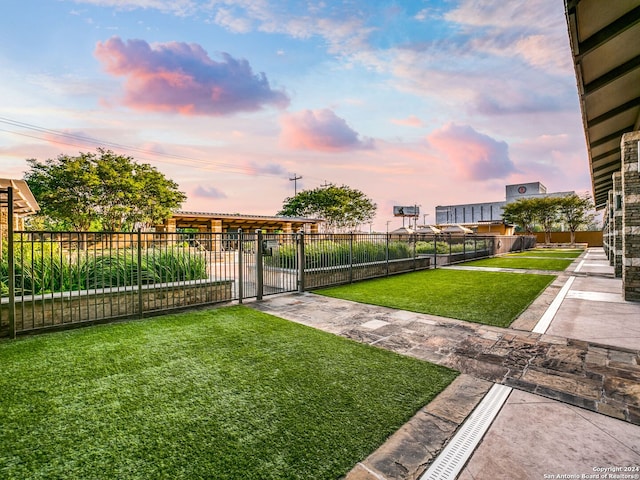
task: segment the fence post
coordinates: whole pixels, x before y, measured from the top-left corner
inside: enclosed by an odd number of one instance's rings
[[[298,292],[301,293],[305,291],[305,264],[306,260],[305,255],[305,236],[304,231],[300,231],[297,235],[298,255]]]
[[[463,262],[466,261],[466,233],[463,233]]]
[[[142,284],[142,252],[141,231],[140,227],[137,231],[137,271],[138,273],[137,278],[138,302],[139,318],[143,318],[143,307]]]
[[[412,239],[413,247],[413,270],[415,271],[417,268],[416,243],[417,245],[417,234],[413,233],[410,238]]]
[[[433,235],[434,241],[434,269],[437,268],[437,234],[434,233],[434,237]]]
[[[350,231],[349,250],[349,283],[353,283],[353,247],[354,233]]]
[[[263,234],[261,229],[256,229],[256,238],[257,244],[255,262],[256,260],[256,300],[262,300],[263,296],[263,287],[264,283],[263,274],[263,253],[262,249],[263,245]]]
[[[8,265],[9,313],[9,334],[12,339],[16,339],[15,308],[15,267],[14,244],[13,204],[13,188],[8,186],[7,191],[8,208],[7,215],[7,243]]]
[[[452,262],[452,236],[450,232],[448,235],[449,253],[448,264],[451,264]]]
[[[389,267],[390,255],[389,251],[390,243],[390,236],[388,232],[386,235],[386,276],[389,276]]]
[[[244,285],[243,262],[244,251],[243,242],[243,233],[242,228],[238,228],[238,263],[237,261],[238,269],[238,300],[241,305],[243,303]]]

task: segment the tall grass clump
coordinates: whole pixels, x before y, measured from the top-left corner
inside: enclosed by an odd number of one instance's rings
[[[57,245],[33,243],[24,245],[15,251],[16,293],[26,295],[127,286],[140,284],[147,285],[157,283],[194,280],[207,278],[205,257],[186,248],[177,247],[163,250],[143,250],[143,255],[138,263],[137,250],[119,250],[115,252],[103,253],[89,251],[79,254],[64,251]],[[5,296],[8,292],[8,264],[5,257],[0,264],[0,292]]]
[[[349,265],[380,261],[385,261],[387,257],[387,244],[372,242],[340,242],[324,240],[305,245],[305,266],[310,269],[317,268]],[[297,268],[297,248],[293,245],[284,245],[279,247],[277,252],[271,257],[265,257],[265,265],[283,268]],[[389,260],[413,258],[413,245],[406,242],[394,241],[389,243]]]

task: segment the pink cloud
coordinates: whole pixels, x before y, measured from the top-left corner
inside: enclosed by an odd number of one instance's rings
[[[485,180],[506,178],[511,174],[516,172],[516,168],[510,158],[506,142],[496,140],[475,130],[471,126],[448,123],[438,130],[431,133],[427,138],[428,142],[447,157],[461,176],[469,180]]]
[[[347,124],[345,120],[339,117],[331,109],[323,109],[319,110],[305,110],[295,113],[283,115],[281,119],[281,140],[284,145],[292,149],[301,150],[310,150],[326,152],[334,152],[373,148],[373,141],[369,138],[363,138]]]
[[[128,107],[140,110],[170,112],[188,115],[209,115],[218,116],[236,113],[258,111],[268,104],[282,109],[289,104],[289,99],[284,92],[272,89],[264,73],[254,74],[247,60],[234,58],[226,53],[221,53],[222,61],[212,60],[200,45],[175,42],[151,45],[143,40],[129,40],[125,43],[119,37],[113,37],[104,43],[98,42],[94,53],[109,74],[126,78],[123,102]]]

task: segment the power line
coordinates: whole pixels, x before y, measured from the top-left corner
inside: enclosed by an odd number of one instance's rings
[[[89,146],[119,149],[147,156],[140,158],[168,164],[177,164],[210,171],[215,168],[226,172],[247,175],[280,177],[279,173],[257,172],[250,166],[239,165],[213,160],[206,160],[184,155],[159,152],[119,143],[104,140],[82,135],[51,129],[1,116],[0,122],[15,127],[34,132],[33,134],[0,128],[0,132],[11,134],[57,144],[82,148]],[[294,178],[289,178],[290,181],[294,181],[294,191],[297,195],[297,181],[303,177],[294,173]],[[323,180],[319,178],[307,175],[307,177],[317,180]],[[38,136],[37,133],[48,136]],[[328,181],[324,180],[325,187]]]
[[[119,149],[152,157],[153,160],[163,163],[176,163],[210,171],[214,167],[233,173],[261,176],[281,176],[277,173],[261,172],[255,172],[251,167],[233,164],[212,160],[205,160],[183,155],[158,152],[133,146],[112,142],[71,133],[54,130],[23,122],[18,121],[5,117],[0,117],[0,123],[6,124],[34,132],[54,136],[52,137],[44,137],[33,134],[4,129],[0,129],[3,132],[62,145],[84,147],[88,144],[96,146],[105,146],[110,148]]]

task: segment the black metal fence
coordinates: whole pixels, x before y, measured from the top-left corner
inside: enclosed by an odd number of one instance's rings
[[[255,298],[259,300],[270,294],[305,290],[444,265],[534,247],[536,238],[527,237],[367,234],[266,234],[261,232],[205,233],[105,232],[12,232],[10,228],[0,264],[0,336],[14,336],[19,333],[122,318],[142,317],[182,308]]]

